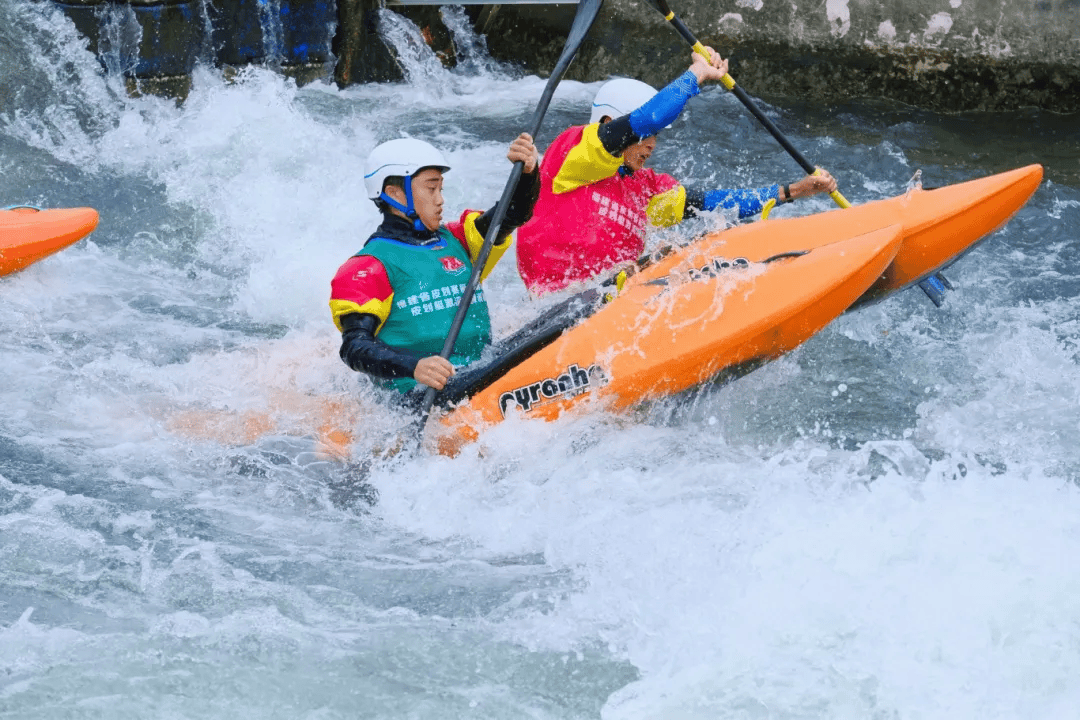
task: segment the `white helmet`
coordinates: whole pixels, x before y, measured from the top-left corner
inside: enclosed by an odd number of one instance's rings
[[[629,78],[616,78],[605,83],[598,91],[593,101],[590,123],[599,122],[603,116],[608,116],[614,119],[630,113],[643,105],[658,93],[652,86],[641,81]]]
[[[382,143],[373,150],[366,161],[364,180],[369,199],[377,200],[381,197],[385,178],[393,176],[410,177],[420,169],[432,167],[445,172],[451,169],[441,152],[425,141],[409,138],[401,138]]]

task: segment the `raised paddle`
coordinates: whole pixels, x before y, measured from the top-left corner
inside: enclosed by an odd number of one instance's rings
[[[721,81],[725,88],[732,92],[772,135],[807,174],[818,174],[818,169],[807,160],[790,142],[786,137],[760,109],[742,88],[736,84],[730,74],[725,74]],[[703,56],[707,60],[711,59],[706,49],[681,20],[668,6],[665,0],[646,0],[649,4],[662,14],[668,21],[692,47],[694,51]],[[829,195],[840,208],[847,208],[852,206],[837,189]]]
[[[479,283],[481,274],[500,231],[510,200],[523,173],[523,162],[515,162],[500,201],[496,207],[484,242],[474,262],[471,274],[462,296],[440,355],[446,359],[450,357]],[[534,113],[529,133],[535,139],[556,87],[575,56],[584,38],[597,16],[603,0],[581,0],[560,57],[551,73]],[[421,408],[421,432],[433,404],[437,391],[429,387],[425,394]]]

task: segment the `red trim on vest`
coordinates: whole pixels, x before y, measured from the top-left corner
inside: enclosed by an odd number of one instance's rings
[[[359,307],[371,300],[385,302],[394,292],[385,269],[380,261],[374,257],[361,255],[352,257],[341,266],[331,282],[331,299],[356,303]]]

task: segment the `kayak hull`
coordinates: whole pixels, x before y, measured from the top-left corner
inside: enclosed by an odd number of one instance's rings
[[[462,441],[476,438],[475,428],[501,421],[507,407],[531,417],[555,418],[570,407],[588,401],[616,409],[650,398],[680,392],[722,372],[759,364],[792,350],[845,310],[877,302],[942,270],[999,228],[1027,202],[1043,179],[1042,165],[1033,165],[983,178],[930,190],[916,188],[900,196],[809,216],[747,224],[704,236],[689,246],[659,260],[629,279],[621,297],[611,307],[640,303],[656,283],[709,266],[720,258],[744,258],[753,263],[786,253],[816,251],[860,237],[865,245],[895,232],[890,259],[867,281],[866,273],[852,274],[849,284],[833,289],[832,303],[819,302],[821,314],[791,307],[787,317],[756,325],[744,314],[746,329],[712,345],[691,334],[669,345],[684,348],[677,356],[666,357],[664,343],[647,340],[621,349],[598,340],[642,331],[641,320],[606,308],[472,398],[468,404],[443,418],[451,433],[441,435],[440,449],[453,452]],[[590,353],[596,359],[606,358],[613,368],[595,370],[603,386],[586,392],[576,387],[551,399],[542,390],[557,391],[570,368],[592,367],[598,363],[582,364]],[[685,291],[678,308],[703,307],[703,287]],[[642,363],[639,371],[627,367],[616,358],[643,357],[642,344],[656,362]],[[805,276],[789,285],[814,294]],[[693,317],[670,317],[669,321],[694,327]],[[825,262],[820,252],[807,252],[819,262]],[[577,344],[578,354],[565,350]],[[749,301],[739,312],[749,312]],[[758,292],[758,303],[767,292]]]
[[[96,210],[89,208],[55,209],[38,210],[31,208],[0,209],[0,276],[16,272],[39,260],[67,247],[90,234],[97,226],[99,217]]]

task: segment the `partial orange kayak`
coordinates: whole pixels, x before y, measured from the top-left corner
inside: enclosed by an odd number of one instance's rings
[[[774,224],[770,242],[752,243],[720,256],[693,245],[672,258],[666,276],[634,284],[600,310],[515,367],[442,420],[452,433],[440,439],[440,449],[451,454],[462,441],[475,439],[478,428],[497,423],[511,414],[550,420],[577,406],[591,405],[617,411],[643,401],[676,394],[739,366],[772,360],[799,346],[849,307],[881,276],[900,248],[902,227],[894,224],[815,247],[799,244],[799,226]]]
[[[1000,227],[1024,205],[1041,183],[1043,166],[1035,164],[983,178],[930,190],[914,189],[906,194],[845,209],[836,209],[810,216],[771,220],[743,225],[706,235],[694,243],[701,255],[737,252],[744,243],[766,242],[775,253],[783,250],[786,235],[777,231],[778,227],[797,224],[803,235],[792,248],[824,245],[853,233],[866,232],[886,224],[898,223],[903,227],[901,247],[894,260],[881,276],[852,307],[858,307],[881,299],[930,277],[959,258]],[[633,284],[664,276],[680,261],[669,256],[646,268],[627,282]]]
[[[91,208],[55,209],[39,210],[28,206],[8,209],[0,209],[0,276],[15,272],[74,243],[90,234],[97,226],[99,217],[97,211]]]

